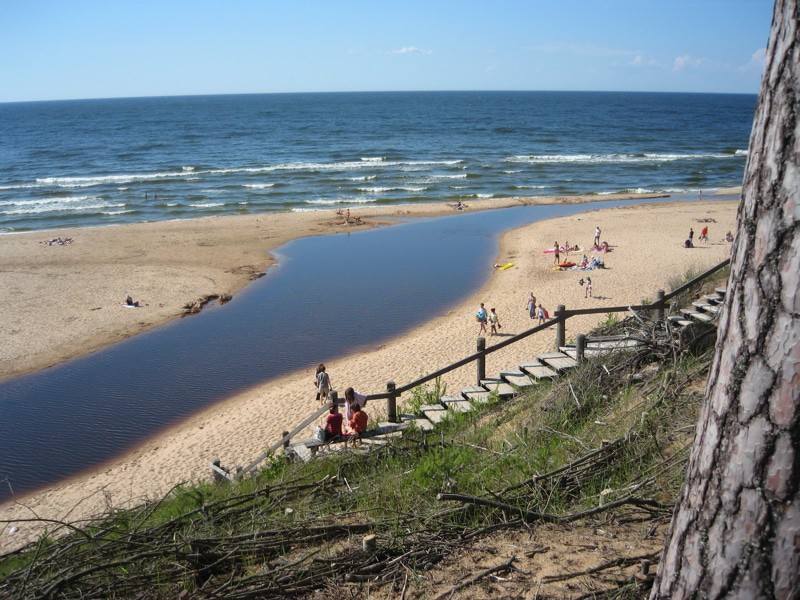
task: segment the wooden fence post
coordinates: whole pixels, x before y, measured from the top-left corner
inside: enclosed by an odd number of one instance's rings
[[[283,442],[283,446],[285,449],[289,447],[290,441],[288,437],[289,433],[289,431],[283,431],[282,434]]]
[[[480,385],[482,380],[486,378],[486,357],[484,353],[486,346],[486,340],[482,337],[477,337],[477,351],[479,354],[477,361],[477,381],[476,385]]]
[[[576,339],[576,360],[578,364],[582,363],[584,359],[586,342],[586,336],[583,334],[577,334]]]
[[[563,317],[566,310],[565,305],[558,305],[556,310],[555,317],[558,321],[556,327],[556,349],[558,349],[565,345],[566,341],[565,327],[566,319]]]
[[[387,392],[390,396],[387,399],[387,417],[389,422],[394,423],[398,422],[397,415],[396,401],[397,397],[396,392],[396,383],[393,381],[388,381],[386,385]]]
[[[659,321],[663,321],[665,317],[665,291],[662,289],[658,289],[656,292],[656,299],[655,303],[657,306],[657,318]]]

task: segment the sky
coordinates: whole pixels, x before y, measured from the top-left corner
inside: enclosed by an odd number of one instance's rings
[[[773,0],[370,0],[235,0],[0,0],[0,102],[68,99],[246,93],[439,90],[681,91],[685,92],[758,93],[773,10]]]

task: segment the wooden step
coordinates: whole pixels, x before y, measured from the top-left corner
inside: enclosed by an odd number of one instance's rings
[[[435,425],[440,423],[447,418],[447,411],[444,407],[440,405],[436,407],[432,405],[428,405],[421,407],[421,412],[429,421]]]
[[[480,382],[482,386],[486,388],[490,393],[494,393],[498,395],[498,397],[503,398],[513,397],[518,392],[510,385],[501,379],[485,379]]]
[[[681,309],[681,313],[685,315],[688,319],[699,322],[708,323],[713,322],[713,317],[707,314],[702,313],[695,311],[691,309]]]
[[[724,301],[724,297],[721,296],[717,294],[708,294],[703,296],[704,299],[708,302],[712,304],[720,304]]]
[[[451,410],[457,412],[470,412],[473,408],[472,403],[462,398],[458,397],[443,397],[442,401],[446,408],[446,409]]]
[[[538,359],[548,366],[558,371],[562,371],[573,368],[577,365],[577,361],[573,358],[566,355],[560,352],[556,353],[552,353],[538,356]]]
[[[549,367],[537,361],[535,364],[531,363],[520,365],[521,369],[528,374],[537,379],[550,379],[558,377],[558,373]]]
[[[471,386],[461,390],[464,397],[471,402],[482,403],[488,402],[491,396],[490,392],[483,387],[475,386]]]
[[[313,454],[311,450],[306,444],[302,443],[298,443],[290,446],[291,449],[294,453],[297,456],[304,462],[309,462],[313,458]]]
[[[673,315],[668,317],[668,320],[675,325],[680,327],[684,327],[692,324],[692,321],[686,319],[682,317]]]
[[[435,428],[433,423],[429,420],[427,418],[415,415],[405,414],[399,415],[401,422],[410,426],[412,425],[422,431],[431,431]]]
[[[536,385],[536,381],[527,374],[520,371],[504,371],[499,375],[511,385],[519,389],[524,389]]]
[[[715,288],[715,290],[716,294],[720,296],[725,297],[727,293],[727,288],[725,287],[717,287],[719,288]]]
[[[700,312],[707,313],[712,315],[717,314],[721,307],[715,305],[700,301],[695,301],[691,304]]]

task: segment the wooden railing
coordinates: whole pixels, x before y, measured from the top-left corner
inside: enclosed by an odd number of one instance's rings
[[[367,401],[387,399],[387,417],[390,422],[397,422],[397,398],[402,394],[473,362],[477,365],[477,383],[485,378],[485,360],[488,355],[518,342],[534,334],[554,326],[556,327],[556,347],[565,346],[566,321],[571,317],[579,315],[604,314],[633,311],[656,311],[658,319],[663,319],[668,302],[677,296],[696,285],[728,265],[731,261],[727,259],[667,294],[662,290],[657,290],[655,302],[648,304],[568,310],[564,305],[559,305],[551,320],[486,348],[484,338],[478,338],[478,351],[458,361],[404,385],[399,387],[392,381],[387,382],[387,392],[367,395]],[[285,432],[279,440],[243,470],[244,473],[250,472],[267,457],[282,446],[287,446],[293,437],[329,410],[327,406],[323,406],[307,418],[290,432]]]

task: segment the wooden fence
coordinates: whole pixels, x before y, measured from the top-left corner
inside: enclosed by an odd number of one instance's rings
[[[452,371],[474,362],[476,363],[476,378],[478,385],[485,376],[486,356],[546,329],[556,327],[556,347],[565,346],[566,321],[571,317],[579,315],[604,314],[633,311],[641,311],[656,312],[656,319],[663,320],[668,303],[677,296],[695,286],[710,276],[729,265],[731,260],[727,259],[667,294],[662,289],[656,290],[656,299],[652,304],[622,306],[569,310],[563,305],[559,305],[551,320],[486,348],[484,338],[478,338],[478,346],[476,352],[458,361],[402,386],[398,387],[394,381],[387,382],[387,392],[367,395],[367,401],[387,399],[387,417],[389,422],[397,422],[397,399],[403,394]],[[266,458],[280,448],[288,446],[292,438],[318,419],[330,409],[324,405],[291,431],[284,432],[281,438],[259,457],[242,470],[243,474],[250,472]]]

